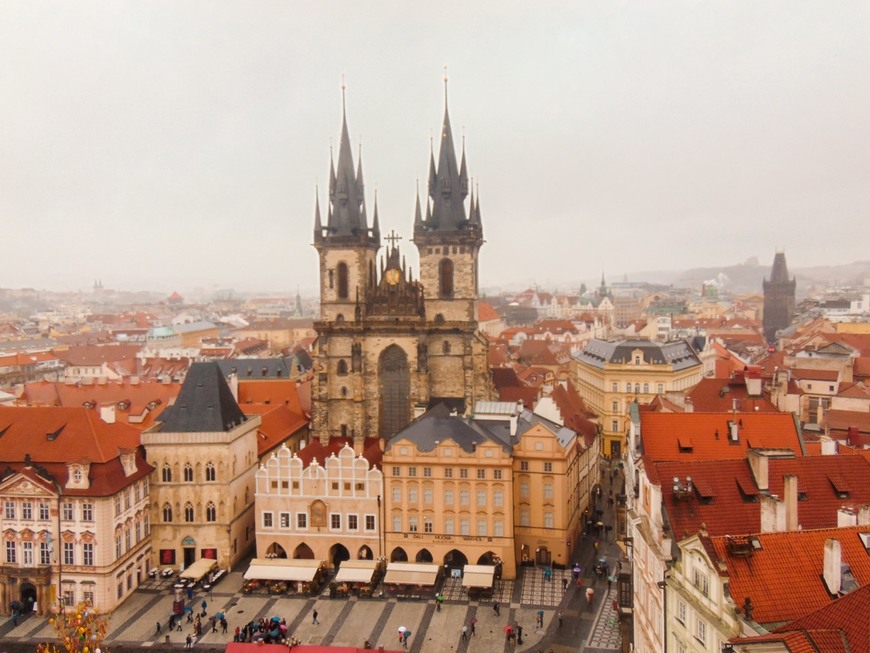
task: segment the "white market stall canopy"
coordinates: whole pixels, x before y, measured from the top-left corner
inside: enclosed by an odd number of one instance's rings
[[[180,574],[180,578],[198,581],[217,567],[217,561],[209,558],[201,558],[192,564]]]
[[[388,584],[396,584],[430,586],[434,586],[441,566],[437,564],[421,563],[389,562],[383,583]]]
[[[255,558],[244,575],[244,579],[251,580],[293,581],[306,582],[311,582],[315,577],[318,571],[324,563],[323,561],[308,559],[259,559]]]
[[[465,565],[463,571],[462,586],[476,588],[489,588],[493,587],[493,583],[495,567],[490,565]]]
[[[346,560],[340,563],[339,570],[335,578],[335,582],[367,583],[371,581],[377,568],[377,562],[373,560]]]

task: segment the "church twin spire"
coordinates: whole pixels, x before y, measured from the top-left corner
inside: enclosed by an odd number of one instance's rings
[[[369,230],[365,204],[361,154],[355,171],[346,116],[345,88],[343,83],[342,88],[342,124],[337,165],[336,166],[330,149],[329,202],[326,226],[324,230],[320,213],[319,194],[316,199],[315,216],[315,244],[337,238],[358,240],[379,246],[380,238],[376,215],[373,227]]]

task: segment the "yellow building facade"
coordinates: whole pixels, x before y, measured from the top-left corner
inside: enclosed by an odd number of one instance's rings
[[[595,339],[590,341],[582,351],[574,355],[572,363],[574,380],[579,393],[588,407],[598,415],[602,433],[601,452],[606,457],[619,460],[625,447],[625,434],[628,427],[627,409],[631,403],[647,404],[657,395],[686,392],[702,379],[703,366],[696,352],[687,341],[658,343],[647,340],[626,340],[615,342]]]

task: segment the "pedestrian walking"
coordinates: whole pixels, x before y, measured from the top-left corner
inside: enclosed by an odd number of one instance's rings
[[[561,611],[559,611],[557,615],[558,621],[558,625],[561,629],[561,627],[563,623],[563,616]]]
[[[154,634],[159,635],[161,632],[161,625],[159,621],[157,621],[156,624],[156,633]]]
[[[204,617],[207,613],[207,603],[205,599],[204,598],[201,604],[202,612],[202,613]]]
[[[493,605],[493,609],[496,616],[500,616],[500,606],[498,602],[496,600]]]
[[[517,623],[516,622],[515,627],[517,639],[517,644],[521,646],[523,642],[522,638],[522,634],[523,630],[522,626]]]
[[[544,622],[544,614],[543,610],[539,610],[537,613],[538,625],[541,628],[543,628]]]
[[[188,634],[185,639],[185,648],[192,648],[192,635]]]
[[[467,640],[467,634],[468,628],[464,623],[461,627],[461,639],[463,640]]]
[[[411,632],[406,630],[402,633],[403,639],[403,647],[407,649],[408,640],[410,636]]]
[[[225,617],[221,617],[220,622],[223,634],[226,634],[228,629],[228,623]]]
[[[608,584],[608,590],[610,590],[614,579],[613,575],[609,575],[607,580]]]
[[[562,578],[563,590],[566,590],[567,588],[568,582],[568,578],[566,577],[564,577]]]
[[[312,623],[315,624],[319,625],[318,616],[318,612],[315,608],[312,613],[313,619]]]
[[[590,609],[592,608],[594,596],[594,588],[590,587],[586,589],[586,596]]]
[[[470,628],[471,636],[475,636],[476,634],[476,625],[477,621],[476,618],[472,618],[470,622]]]
[[[582,580],[583,579],[579,578],[577,580],[577,589],[580,590],[582,589]]]

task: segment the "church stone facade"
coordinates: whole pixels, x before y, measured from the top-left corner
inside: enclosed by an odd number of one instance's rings
[[[319,335],[315,346],[312,400],[312,435],[325,443],[333,436],[351,437],[359,447],[367,436],[391,437],[428,408],[442,401],[462,415],[491,394],[486,337],[477,329],[478,255],[483,240],[480,210],[469,185],[464,150],[458,164],[446,105],[438,159],[431,153],[425,213],[418,193],[412,240],[420,255],[420,277],[415,279],[402,254],[396,233],[385,238],[389,243],[381,257],[381,237],[376,199],[370,226],[367,214],[361,160],[355,168],[344,111],[337,163],[330,161],[327,220],[323,223],[318,197],[315,213],[314,245],[319,253],[321,312],[315,328]]]

